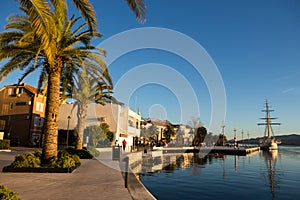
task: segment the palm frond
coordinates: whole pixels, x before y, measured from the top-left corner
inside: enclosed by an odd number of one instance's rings
[[[28,29],[32,29],[31,26],[30,22],[27,16],[20,15],[16,15],[16,14],[14,15],[9,15],[11,16],[7,17],[8,25],[7,23],[4,27],[5,30],[12,29],[16,29],[27,33]]]
[[[91,33],[95,31],[97,27],[97,23],[95,10],[94,9],[92,5],[89,1],[90,0],[73,0],[74,5],[75,5],[81,14],[84,18],[86,22],[87,23]]]
[[[23,74],[19,80],[19,82],[22,82],[24,78],[25,78],[30,74],[42,66],[38,64],[39,65],[28,67],[27,70]]]
[[[23,34],[19,32],[4,32],[0,34],[0,45],[3,47],[5,47],[9,45],[9,44],[16,43],[23,37]]]
[[[137,22],[144,23],[146,20],[146,5],[144,0],[126,0],[128,5],[135,15],[137,20],[139,21]]]
[[[52,45],[50,46],[52,40],[55,32],[55,24],[53,14],[50,9],[50,5],[49,5],[47,0],[17,0],[20,2],[21,6],[25,8],[26,9],[26,13],[28,16],[31,22],[32,27],[35,33],[40,39],[41,43],[43,46],[45,50],[45,52],[49,61],[49,63],[54,63],[54,52],[56,51],[55,46]]]
[[[0,81],[4,78],[10,73],[18,69],[22,69],[27,67],[32,60],[32,58],[28,57],[23,54],[19,55],[17,55],[11,59],[11,60],[1,67],[0,72]]]
[[[56,24],[56,28],[59,30],[62,30],[67,20],[67,4],[65,0],[50,0],[54,8],[54,16]],[[61,32],[62,31],[58,31],[58,37],[61,37],[59,36]]]
[[[39,76],[38,83],[38,87],[37,87],[40,91],[43,86],[44,86],[44,90],[46,93],[47,89],[47,79],[48,75],[46,71],[46,68],[42,68],[41,72]]]

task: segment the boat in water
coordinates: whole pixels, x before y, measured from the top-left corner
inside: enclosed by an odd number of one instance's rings
[[[258,123],[258,125],[264,125],[265,127],[265,132],[264,136],[260,141],[260,149],[265,150],[274,150],[278,149],[278,144],[281,144],[281,141],[275,138],[275,136],[271,125],[279,125],[281,124],[277,122],[273,122],[270,120],[276,119],[278,118],[274,118],[270,117],[270,112],[272,112],[275,110],[271,110],[269,107],[268,102],[266,99],[265,106],[265,110],[263,110],[261,111],[266,113],[265,117],[261,118],[259,118],[265,120],[265,122],[263,123]]]

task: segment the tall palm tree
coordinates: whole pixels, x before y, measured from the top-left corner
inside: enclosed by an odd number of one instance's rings
[[[67,50],[70,45],[63,41],[68,17],[66,0],[18,0],[28,16],[28,23],[30,23],[32,32],[28,35],[24,34],[13,39],[14,35],[10,32],[5,36],[1,43],[0,61],[9,58],[8,64],[1,68],[0,77],[1,79],[16,69],[28,68],[32,60],[34,60],[33,69],[42,64],[48,77],[46,109],[44,128],[44,135],[43,158],[47,160],[52,157],[57,155],[58,118],[59,104],[60,97],[59,93],[60,89],[60,78],[62,71],[67,65],[66,54],[72,54],[77,55],[78,52],[84,52],[89,55],[89,48]],[[89,30],[78,36],[82,38],[87,37],[88,33],[91,37],[100,36],[96,31],[97,22],[95,12],[91,4],[88,0],[72,0],[75,5],[88,24]],[[136,15],[137,19],[143,19],[145,16],[145,5],[143,0],[127,0],[127,3]],[[82,58],[74,56],[78,61],[82,63]],[[38,45],[33,47],[29,44],[30,39],[33,45]],[[27,43],[22,42],[25,37]],[[35,71],[31,69],[26,72]],[[102,54],[101,51],[96,55]],[[11,36],[11,40],[7,38]],[[82,57],[88,57],[86,55]]]
[[[77,120],[78,118],[76,129],[76,149],[82,149],[83,136],[87,114],[88,104],[93,102],[104,105],[112,100],[111,91],[113,88],[111,79],[108,73],[98,73],[98,75],[88,73],[88,71],[84,70],[79,72],[77,76],[73,76],[73,84],[69,86],[71,90],[71,94],[65,96],[69,96],[76,101],[74,102],[73,109],[77,106]]]
[[[35,35],[31,23],[30,18],[26,16],[15,15],[9,18],[10,20],[6,28],[14,30],[6,32],[0,34],[0,40],[1,44],[0,51],[0,59],[11,58],[0,70],[0,77],[2,78],[15,69],[26,69],[26,71],[21,79],[37,69],[42,68],[40,78],[41,83],[46,77],[48,82],[47,96],[46,119],[45,127],[43,152],[46,160],[47,159],[57,154],[57,119],[58,111],[55,110],[57,105],[58,109],[60,97],[59,93],[60,89],[60,80],[61,70],[66,71],[75,72],[82,68],[82,65],[86,65],[91,72],[95,73],[108,73],[104,70],[107,70],[105,63],[102,59],[105,53],[104,50],[96,48],[90,45],[90,40],[94,37],[100,37],[101,35],[94,31],[92,35],[89,31],[84,30],[85,25],[82,25],[77,28],[73,26],[79,20],[72,18],[65,23],[61,31],[60,36],[55,45],[57,50],[56,59],[61,61],[58,63],[54,62],[56,67],[58,64],[62,65],[58,68],[59,73],[55,71],[51,72],[53,69],[49,62],[46,52],[40,48],[42,45],[41,39]],[[58,93],[54,93],[50,88],[54,85],[56,86],[55,91],[58,89]],[[22,8],[23,12],[28,12],[27,8]],[[71,27],[76,30],[72,32]]]

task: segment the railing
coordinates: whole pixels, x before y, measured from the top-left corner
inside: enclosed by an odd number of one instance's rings
[[[140,129],[136,129],[135,127],[130,127],[129,125],[128,130],[128,134],[133,135],[140,135]]]

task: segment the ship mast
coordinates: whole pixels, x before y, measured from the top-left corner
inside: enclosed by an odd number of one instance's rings
[[[275,122],[271,122],[272,119],[276,119],[278,118],[274,118],[270,117],[270,112],[273,112],[274,110],[269,109],[268,100],[266,99],[265,105],[266,109],[264,110],[262,110],[262,112],[266,112],[266,117],[262,118],[259,119],[263,119],[266,121],[263,123],[258,123],[258,125],[264,125],[266,126],[265,133],[265,138],[266,136],[266,132],[268,138],[272,138],[274,135],[271,125],[280,125],[280,123]]]

